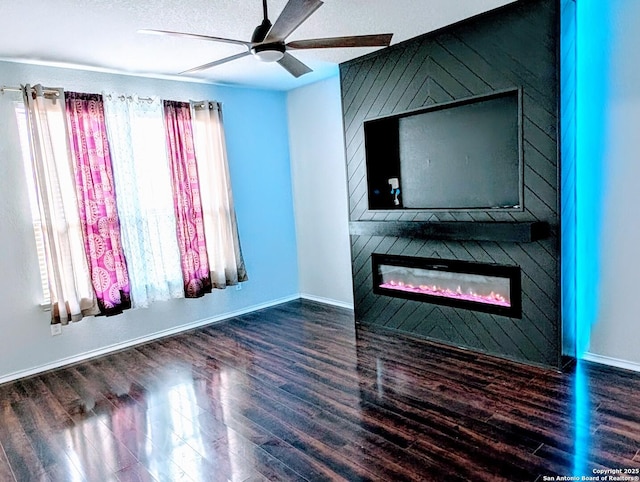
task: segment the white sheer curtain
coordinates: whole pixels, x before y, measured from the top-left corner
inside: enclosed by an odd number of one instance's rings
[[[43,221],[42,231],[46,257],[51,300],[52,322],[66,323],[79,320],[85,315],[98,315],[99,311],[88,268],[76,193],[74,170],[67,141],[64,94],[62,90],[44,89],[39,85],[33,87],[26,85],[24,100],[28,110],[31,157],[40,216]]]
[[[241,251],[231,187],[220,104],[213,102],[191,102],[194,145],[196,155],[203,211],[205,236],[210,267],[212,285],[216,288],[222,288],[247,280],[247,275]]]
[[[162,105],[159,99],[147,100],[129,96],[104,94],[105,113],[111,151],[118,209],[121,225],[123,247],[128,264],[133,307],[145,307],[154,301],[185,297],[180,262],[180,254],[177,242],[171,182],[167,158]]]

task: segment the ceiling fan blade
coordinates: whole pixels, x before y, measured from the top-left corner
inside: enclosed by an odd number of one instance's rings
[[[286,52],[285,51],[283,58],[277,62],[284,68],[292,75],[297,78],[307,73],[312,72],[312,69],[302,62]]]
[[[249,55],[251,53],[247,51],[231,56],[211,62],[179,73],[181,74],[185,74],[197,72],[211,68]]]
[[[264,41],[265,43],[278,42],[282,41],[286,38],[310,16],[317,9],[324,3],[320,0],[289,0],[272,27]]]
[[[246,47],[250,47],[252,43],[239,40],[225,38],[179,32],[163,30],[149,29],[140,29],[136,33],[170,36],[175,36],[196,39],[202,40],[222,42],[246,46]]]
[[[285,47],[292,49],[311,49],[332,48],[355,47],[384,47],[389,46],[393,34],[380,34],[376,35],[349,36],[302,40],[289,42]]]

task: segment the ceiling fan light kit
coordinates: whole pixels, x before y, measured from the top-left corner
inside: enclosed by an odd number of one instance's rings
[[[298,77],[312,71],[308,66],[287,52],[287,50],[364,47],[388,47],[393,34],[365,35],[326,38],[318,39],[307,39],[285,43],[286,38],[324,3],[320,0],[289,0],[273,25],[268,18],[267,1],[263,0],[264,20],[255,28],[250,42],[225,38],[163,30],[147,29],[140,29],[140,33],[179,36],[188,38],[236,44],[245,46],[247,51],[207,63],[185,71],[180,74],[190,74],[214,67],[246,56],[250,53],[257,59],[263,62],[276,62],[293,76]]]
[[[263,62],[275,62],[279,61],[283,58],[286,49],[284,44],[259,44],[251,48],[251,52],[255,58]]]

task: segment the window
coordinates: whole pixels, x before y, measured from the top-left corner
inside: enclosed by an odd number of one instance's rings
[[[123,245],[128,265],[133,307],[144,307],[154,301],[184,297],[183,279],[180,261],[180,253],[177,242],[172,189],[166,149],[162,105],[158,99],[148,99],[140,100],[132,97],[105,95],[105,111],[113,168]]]
[[[15,104],[15,113],[18,129],[25,173],[33,223],[33,227],[39,266],[42,291],[43,296],[42,301],[43,306],[48,307],[51,301],[47,271],[47,263],[46,259],[41,216],[36,193],[36,189],[34,175],[32,168],[28,127],[27,114],[24,103],[18,100]]]
[[[44,300],[52,306],[52,322],[67,322],[91,314],[115,314],[131,306],[144,307],[153,301],[181,297],[198,297],[211,290],[247,280],[233,206],[219,104],[212,102],[190,103],[137,98],[132,96],[66,93],[61,90],[27,86],[26,104],[16,103],[15,110],[29,191]],[[201,235],[199,259],[184,241],[191,242],[194,230],[207,234],[207,240]]]

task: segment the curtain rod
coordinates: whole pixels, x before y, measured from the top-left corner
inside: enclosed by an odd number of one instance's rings
[[[0,86],[0,93],[4,93],[6,91],[19,92],[23,92],[24,88],[20,87]],[[53,93],[57,94],[59,93],[58,89],[48,88],[42,88],[43,92],[48,93]],[[151,102],[155,99],[149,97],[147,98],[139,97],[138,100]],[[131,99],[134,97],[128,96],[120,95],[116,97],[124,101],[126,98]],[[105,95],[110,99],[112,98],[112,94]]]
[[[20,92],[24,89],[16,87],[0,86],[0,92],[3,93],[6,91]]]
[[[197,102],[191,101],[195,108],[205,108],[205,107],[221,109],[223,103],[215,101],[201,101]],[[0,86],[0,93],[3,95],[5,91],[18,92],[23,92],[23,87]],[[57,89],[47,88],[43,88],[43,92],[59,94],[59,92]],[[130,101],[134,97],[130,95],[119,95],[115,97],[121,100],[129,99]],[[138,100],[142,101],[153,102],[155,98],[149,97],[138,97]],[[104,95],[110,99],[112,98],[112,93]]]
[[[5,94],[3,93],[7,91],[18,92],[24,92],[24,88],[22,87],[21,87],[0,86],[0,93]],[[57,95],[59,94],[59,90],[54,88],[49,88],[43,87],[42,89],[43,93],[51,94],[55,94]]]
[[[221,102],[213,101],[208,101],[204,100],[206,101],[190,101],[191,105],[195,108],[198,109],[198,108],[202,109],[207,108],[212,109],[221,110],[222,104]]]
[[[117,95],[108,94],[104,95],[109,99],[116,98],[120,100],[133,100],[135,96],[131,95],[123,95],[125,94]],[[155,99],[151,97],[137,97],[137,100],[141,101],[145,101],[150,103],[154,101]]]

